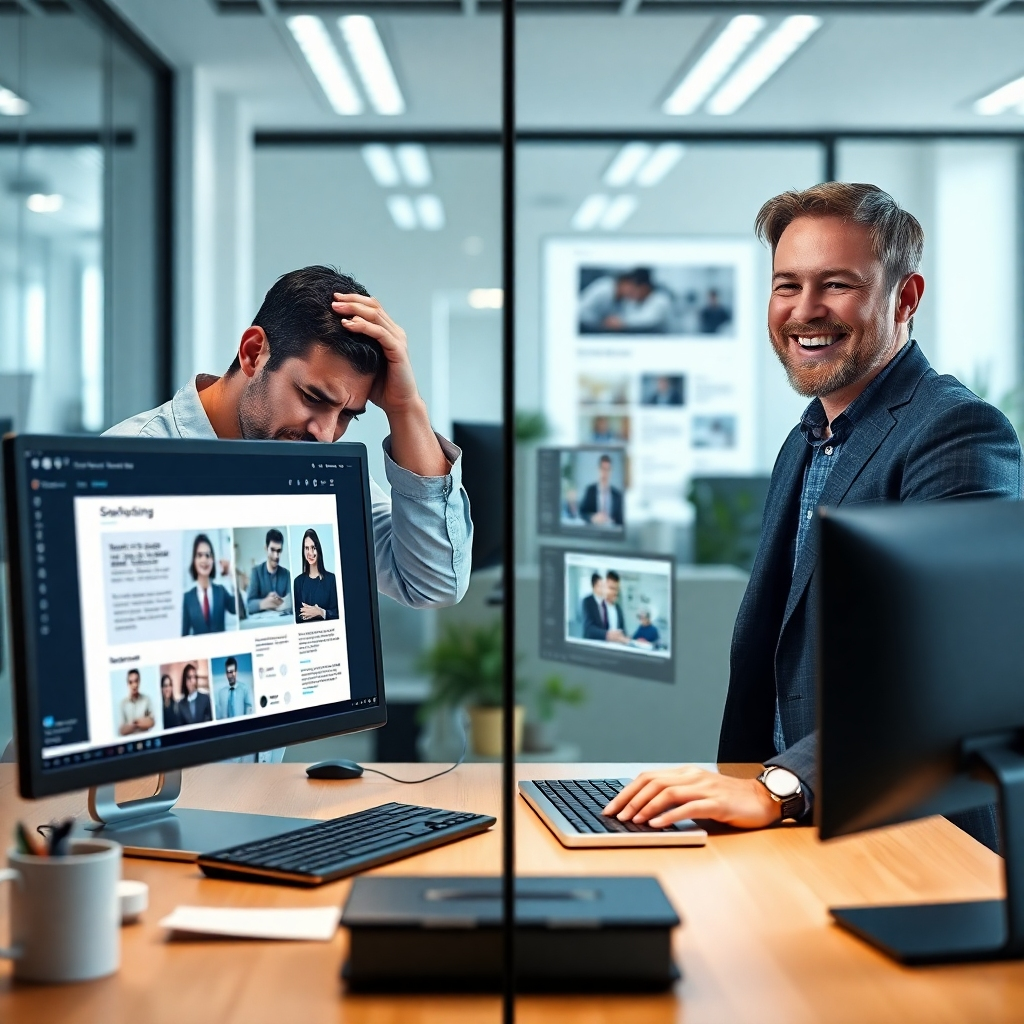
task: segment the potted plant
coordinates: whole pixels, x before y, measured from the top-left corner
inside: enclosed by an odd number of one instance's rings
[[[442,709],[455,709],[465,706],[469,712],[473,750],[478,756],[501,756],[503,676],[502,622],[498,620],[489,625],[481,626],[450,624],[436,644],[421,659],[421,669],[430,675],[432,692],[420,713],[425,717]],[[524,708],[517,704],[515,711],[515,752],[521,751]]]
[[[560,676],[552,675],[547,677],[538,689],[535,700],[536,719],[527,723],[526,730],[526,748],[532,752],[546,752],[554,750],[557,745],[557,715],[559,705],[578,706],[586,700],[586,692],[583,686],[568,686]]]

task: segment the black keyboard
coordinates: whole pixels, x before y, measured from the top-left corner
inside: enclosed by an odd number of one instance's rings
[[[624,788],[619,779],[592,779],[588,780],[534,780],[534,784],[579,833],[665,832],[664,828],[654,828],[648,824],[640,824],[602,815],[601,810]]]
[[[321,822],[270,838],[203,855],[198,858],[199,868],[210,877],[310,885],[318,885],[487,830],[497,821],[493,816],[436,809],[393,802],[352,814]]]

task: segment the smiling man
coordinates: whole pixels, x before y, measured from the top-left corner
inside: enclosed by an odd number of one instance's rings
[[[312,266],[283,275],[270,289],[251,326],[242,334],[235,359],[223,377],[199,374],[161,407],[137,415],[109,429],[110,435],[204,439],[265,439],[334,442],[372,401],[387,414],[391,433],[383,444],[391,498],[371,479],[372,517],[379,590],[406,606],[420,607],[452,605],[465,596],[471,568],[471,523],[468,497],[461,485],[461,451],[432,430],[425,403],[417,391],[405,333],[357,281],[328,267]]]
[[[767,322],[771,343],[797,393],[814,398],[784,443],[772,473],[759,548],[734,630],[729,688],[717,756],[720,762],[758,762],[766,767],[758,779],[738,779],[690,768],[641,774],[605,810],[607,814],[659,826],[688,817],[711,819],[746,828],[765,827],[788,817],[809,822],[817,783],[815,661],[817,591],[816,508],[872,502],[912,502],[962,497],[1020,499],[1022,450],[1007,418],[951,377],[937,375],[912,337],[913,318],[925,289],[919,269],[924,239],[920,223],[877,186],[832,182],[775,197],[763,206],[755,222],[758,235],[773,251],[773,275]],[[998,841],[991,807],[951,818],[991,847]]]

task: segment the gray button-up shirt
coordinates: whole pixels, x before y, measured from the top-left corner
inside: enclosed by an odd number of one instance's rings
[[[390,456],[390,437],[383,442],[386,475],[391,486],[391,498],[371,479],[372,518],[378,590],[402,604],[414,607],[455,605],[465,594],[470,579],[472,527],[469,499],[461,483],[461,450],[437,434],[442,451],[451,464],[450,472],[444,477],[422,477],[397,465]],[[199,397],[199,391],[217,378],[201,374],[179,390],[173,399],[158,408],[138,414],[108,429],[107,435],[168,438],[213,439],[217,437]]]

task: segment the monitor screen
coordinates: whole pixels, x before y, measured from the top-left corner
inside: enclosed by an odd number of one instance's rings
[[[673,610],[674,564],[672,558],[609,554],[600,552],[542,548],[540,562],[540,653],[542,658],[573,663],[611,673],[664,682],[675,681],[673,642]]]
[[[382,724],[385,719],[366,455],[363,445],[266,442],[193,442],[146,439],[21,437],[4,440],[12,576],[17,729],[23,793],[40,795],[263,750],[302,740]]]
[[[625,495],[627,487],[627,462],[624,448],[607,445],[538,449],[537,456],[538,532],[543,535],[582,537],[617,541],[625,538]]]

